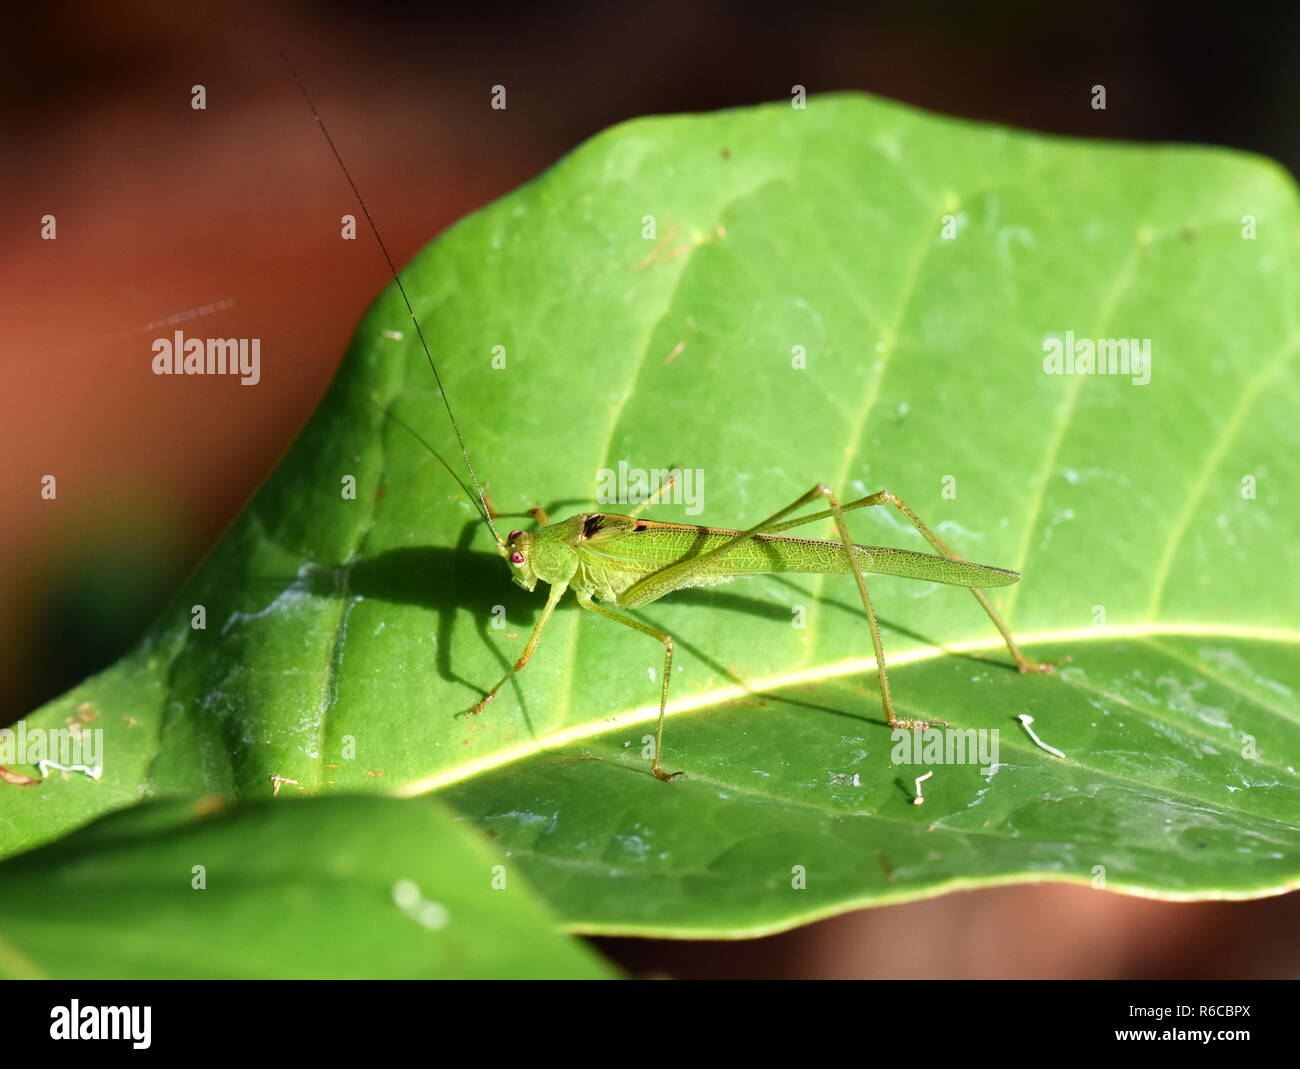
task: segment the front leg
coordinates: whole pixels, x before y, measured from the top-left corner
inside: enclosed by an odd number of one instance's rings
[[[463,715],[476,715],[489,703],[493,700],[501,686],[515,673],[521,671],[528,662],[536,649],[542,631],[549,620],[556,605],[568,587],[568,583],[557,583],[551,586],[545,607],[529,638],[522,654],[513,667],[472,709],[466,711]]]

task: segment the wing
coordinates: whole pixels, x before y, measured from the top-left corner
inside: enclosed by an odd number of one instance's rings
[[[578,544],[580,566],[595,596],[614,601],[626,588],[661,570],[722,545],[739,533],[735,530],[658,522],[608,514],[590,514],[584,518],[583,535]],[[682,587],[713,585],[748,576],[786,572],[846,574],[852,570],[841,542],[775,535],[758,535],[717,556],[707,569],[692,576]],[[920,552],[884,547],[854,545],[854,551],[864,572],[977,588],[1006,586],[1020,579],[1016,572]]]

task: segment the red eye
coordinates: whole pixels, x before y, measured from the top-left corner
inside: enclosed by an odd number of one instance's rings
[[[524,555],[520,552],[516,551],[510,554],[510,561],[516,565],[522,565],[524,562]]]
[[[518,530],[513,530],[515,531],[511,531],[508,537],[508,541],[514,541],[522,532]]]

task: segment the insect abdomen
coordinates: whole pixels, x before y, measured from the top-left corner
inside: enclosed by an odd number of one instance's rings
[[[760,536],[723,554],[730,571],[748,575],[770,572],[798,572],[846,575],[851,569],[842,544],[826,540],[797,539]],[[863,572],[926,580],[960,586],[981,588],[1008,585],[1018,580],[1018,573],[964,561],[956,561],[930,554],[892,548],[854,545]],[[718,538],[719,546],[726,539]]]

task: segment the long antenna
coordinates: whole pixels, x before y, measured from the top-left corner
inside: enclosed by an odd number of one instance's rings
[[[481,508],[481,512],[498,545],[505,545],[492,519],[490,510],[475,471],[430,350],[394,263],[374,220],[354,180],[303,82],[283,51],[276,47],[277,53],[297,85],[320,128],[324,137],[346,178],[390,269],[392,276],[406,307],[436,382]],[[440,456],[424,443],[450,472],[450,468]],[[464,484],[452,473],[453,477],[465,489]]]
[[[441,454],[429,444],[427,440],[409,424],[395,413],[384,407],[376,398],[370,397],[371,402],[379,409],[382,416],[395,422],[406,430],[409,434],[429,451],[444,468],[461,489],[471,500],[477,511],[491,527],[492,523],[491,517],[474,499],[474,494]]]

